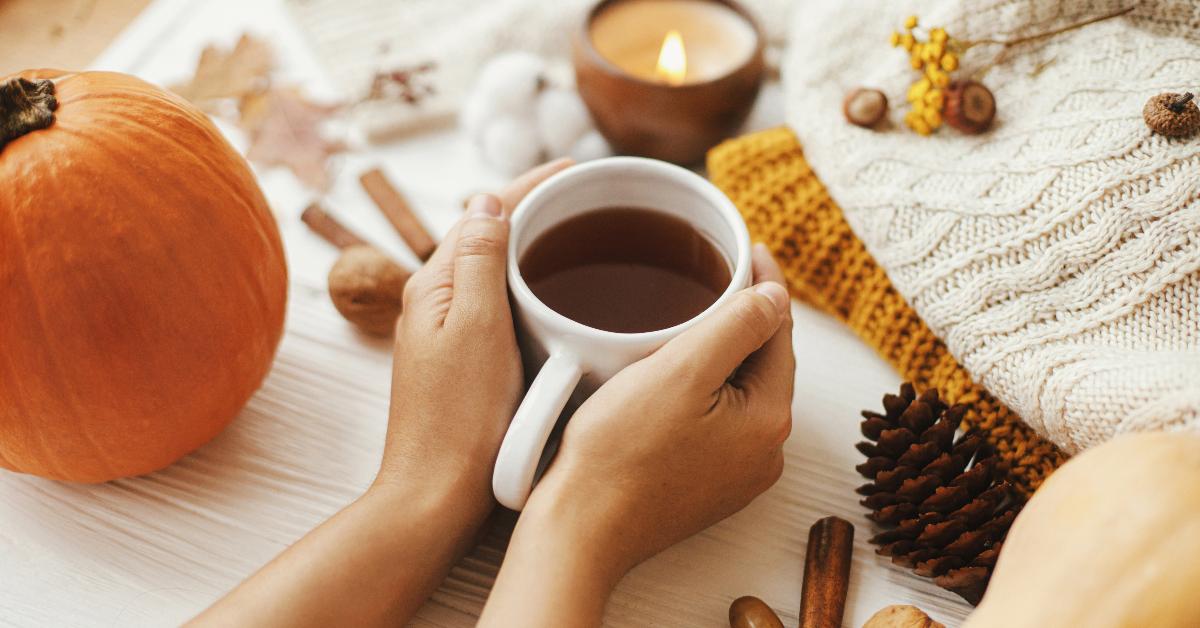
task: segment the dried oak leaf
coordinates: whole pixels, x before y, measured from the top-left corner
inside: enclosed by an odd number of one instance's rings
[[[400,101],[413,106],[419,105],[421,101],[436,94],[436,90],[428,79],[428,75],[436,69],[436,64],[432,62],[426,62],[413,66],[377,71],[373,78],[369,92],[364,101],[381,100]]]
[[[190,81],[170,88],[175,92],[207,111],[214,112],[217,100],[229,98],[239,99],[264,91],[269,83],[269,75],[274,66],[274,56],[269,44],[248,34],[243,34],[232,49],[225,50],[214,45],[207,46],[201,53],[194,75]]]
[[[248,136],[250,143],[246,156],[250,160],[264,166],[284,166],[290,169],[300,181],[319,191],[327,190],[333,181],[327,167],[329,157],[346,149],[342,142],[328,139],[321,133],[321,125],[332,114],[340,109],[340,105],[316,104],[306,100],[295,88],[272,88],[263,92],[246,96],[241,103],[239,124]]]

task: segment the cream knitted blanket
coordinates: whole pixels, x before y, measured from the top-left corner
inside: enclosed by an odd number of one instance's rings
[[[903,127],[906,88],[915,79],[904,52],[890,48],[886,38],[912,12],[927,26],[944,25],[954,38],[1005,39],[1043,32],[1128,6],[1132,0],[822,1],[806,3],[794,16],[784,72],[789,118],[813,167],[844,210],[849,223],[886,270],[893,283],[971,374],[1036,429],[1072,453],[1127,431],[1200,428],[1200,138],[1170,140],[1151,134],[1140,117],[1144,102],[1156,93],[1200,90],[1200,4],[1190,0],[1145,0],[1129,15],[1010,49],[983,80],[997,96],[998,116],[990,133],[968,137],[948,128],[926,139]],[[880,87],[891,101],[891,128],[877,133],[845,124],[839,111],[844,92],[857,85]],[[965,76],[996,58],[998,46],[979,46],[969,51],[957,76]]]

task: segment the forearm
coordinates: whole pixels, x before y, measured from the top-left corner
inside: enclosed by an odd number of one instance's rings
[[[420,491],[395,485],[378,485],[292,546],[192,622],[195,626],[212,625],[262,626],[397,625],[412,615],[443,579],[456,558],[467,549],[487,511],[477,507],[464,507],[451,490]]]
[[[629,567],[615,559],[611,540],[596,538],[583,523],[588,514],[543,501],[531,500],[516,527],[502,566],[479,623],[480,628],[501,628],[518,625],[527,627],[600,626],[608,597]]]

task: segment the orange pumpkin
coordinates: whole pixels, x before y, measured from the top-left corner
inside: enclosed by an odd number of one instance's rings
[[[202,112],[177,96],[130,76],[100,72],[69,73],[44,70],[25,72],[0,82],[0,467],[60,480],[96,482],[158,470],[213,438],[232,420],[266,376],[282,333],[288,276],[278,228],[248,166]]]

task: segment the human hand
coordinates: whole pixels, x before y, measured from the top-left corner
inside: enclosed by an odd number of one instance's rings
[[[507,215],[533,186],[571,163],[564,159],[533,170],[512,183],[499,196],[481,195],[472,199],[467,215],[454,227],[429,261],[406,285],[403,314],[397,325],[391,409],[383,462],[374,484],[365,494],[312,531],[192,621],[192,625],[236,626],[394,626],[406,623],[446,575],[455,559],[464,552],[494,503],[490,489],[491,467],[521,391],[521,370],[508,303],[505,272],[508,230]]]
[[[490,484],[492,464],[522,391],[522,373],[506,286],[506,262],[509,227],[507,217],[519,202],[537,184],[573,163],[569,160],[558,160],[531,170],[496,195],[477,195],[469,201],[466,215],[454,226],[423,268],[416,272],[405,285],[403,311],[396,329],[390,417],[383,461],[375,485],[381,487],[402,484],[445,488],[462,500],[461,505],[481,519],[493,507]]]
[[[627,570],[665,548],[740,510],[779,479],[783,468],[782,446],[790,432],[794,368],[789,301],[780,270],[764,247],[756,246],[753,258],[756,284],[653,354],[623,370],[588,399],[569,421],[557,455],[523,511],[498,581],[480,625],[506,625],[518,619],[526,626],[598,623],[607,595]],[[541,591],[539,601],[512,603],[522,591]]]
[[[548,501],[564,511],[588,512],[584,523],[591,543],[603,540],[616,570],[624,571],[663,549],[736,512],[776,482],[783,469],[782,445],[791,431],[791,406],[794,372],[789,301],[779,269],[764,247],[754,251],[755,287],[744,291],[723,307],[649,357],[629,367],[605,384],[575,413],[565,431],[557,459],[537,489],[534,499]]]

